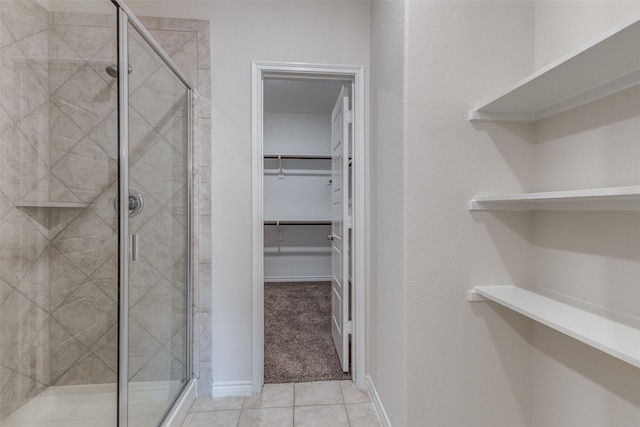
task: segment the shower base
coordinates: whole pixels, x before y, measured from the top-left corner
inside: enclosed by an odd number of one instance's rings
[[[1,423],[0,427],[116,427],[116,408],[117,400],[115,384],[98,384],[96,385],[83,385],[51,387],[33,399]],[[179,381],[150,382],[130,383],[129,392],[129,425],[137,427],[156,427],[178,391],[184,384]]]

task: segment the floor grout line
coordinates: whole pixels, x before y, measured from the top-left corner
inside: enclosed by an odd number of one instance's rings
[[[247,406],[248,401],[248,397],[243,397],[241,407],[238,409],[229,408],[213,409],[205,411],[196,411],[190,410],[189,414],[209,412],[212,420],[216,418],[215,412],[234,410],[238,415],[236,427],[243,425],[242,420],[252,419],[257,416],[264,422],[266,420],[261,417],[265,417],[267,421],[277,419],[281,415],[276,415],[276,413],[282,414],[286,411],[290,411],[291,417],[290,419],[295,427],[297,408],[314,408],[341,407],[343,411],[345,418],[339,418],[346,421],[343,425],[350,427],[354,426],[347,409],[346,395],[350,390],[346,386],[353,386],[350,384],[345,384],[343,389],[342,381],[335,381],[340,389],[340,401],[332,403],[313,403],[300,405],[296,397],[296,392],[301,393],[300,384],[290,383],[293,390],[292,404],[283,406],[262,406],[253,408]],[[352,405],[358,405],[371,404],[370,396],[366,401],[354,395],[355,402],[349,403]],[[307,417],[313,417],[313,409],[304,411]],[[225,399],[224,397],[204,398],[214,402],[218,399]],[[264,391],[257,396],[264,397]],[[200,417],[206,419],[207,415],[200,415]],[[313,394],[313,389],[306,392]],[[314,382],[318,384],[327,382]],[[191,426],[186,423],[184,427]],[[339,408],[335,408],[336,414]],[[359,412],[355,412],[356,418]]]

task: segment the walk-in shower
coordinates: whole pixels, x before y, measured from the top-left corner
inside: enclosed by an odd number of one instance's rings
[[[32,426],[159,426],[170,416],[171,410],[192,384],[192,246],[191,242],[193,90],[189,80],[120,0],[107,1],[91,13],[70,10],[74,2],[61,2],[60,10],[48,10],[35,0],[1,0],[0,5],[0,426]]]

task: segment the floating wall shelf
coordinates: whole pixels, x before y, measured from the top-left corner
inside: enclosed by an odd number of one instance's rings
[[[589,310],[571,302],[569,298],[538,290],[513,286],[483,286],[474,288],[469,293],[469,301],[479,301],[486,299],[493,301],[573,338],[617,358],[640,368],[640,330],[636,327],[640,320],[630,318],[626,321],[620,320],[625,316],[619,315],[607,315],[605,310]]]
[[[301,160],[330,160],[332,159],[331,155],[311,154],[264,154],[264,159],[279,159],[286,160],[290,159]]]
[[[269,221],[265,220],[263,225],[331,225],[331,220],[297,220],[275,221]]]
[[[536,121],[621,91],[640,84],[640,56],[637,52],[640,38],[640,22],[637,18],[603,34],[599,38],[554,62],[516,84],[488,102],[473,109],[468,116],[471,121]]]
[[[544,210],[606,210],[610,211],[621,210],[640,210],[640,186],[630,186],[626,187],[616,187],[545,192],[512,194],[489,196],[484,195],[476,196],[468,202],[468,209],[472,211],[502,210],[521,211]]]

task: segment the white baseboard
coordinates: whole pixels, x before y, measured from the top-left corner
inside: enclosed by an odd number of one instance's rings
[[[392,427],[381,400],[373,382],[373,381],[369,375],[367,375],[366,380],[367,388],[369,392],[374,408],[383,427]]]
[[[252,381],[229,381],[227,382],[214,382],[212,385],[212,397],[242,396],[249,396],[253,394],[252,389]]]
[[[331,281],[331,276],[294,276],[290,277],[265,277],[264,280],[266,282],[306,282],[327,281]]]

